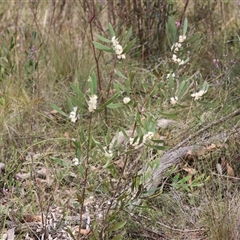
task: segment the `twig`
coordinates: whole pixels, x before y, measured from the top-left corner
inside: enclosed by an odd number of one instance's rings
[[[190,141],[190,140],[204,132],[210,128],[223,122],[227,120],[236,116],[240,115],[240,108],[239,108],[233,112],[232,113],[209,124],[205,127],[201,129],[194,134],[189,136],[189,137],[185,139],[181,142],[171,149],[171,151],[172,151],[176,150],[182,146],[186,143]]]
[[[219,176],[219,177],[223,177],[236,180],[240,180],[240,178],[236,177],[232,177],[227,175],[219,174],[212,172],[212,175]]]
[[[162,223],[158,221],[156,223],[164,227],[173,231],[184,233],[191,232],[207,231],[203,228],[193,229],[184,229],[184,230],[172,227]]]

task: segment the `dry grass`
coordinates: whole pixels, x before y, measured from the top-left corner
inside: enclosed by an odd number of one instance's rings
[[[133,26],[133,36],[138,36],[139,47],[135,47],[127,59],[117,66],[129,79],[134,75],[136,80],[132,86],[133,97],[142,104],[148,91],[153,86],[156,78],[160,87],[155,89],[152,96],[146,103],[146,114],[161,115],[163,111],[167,113],[177,112],[177,120],[184,123],[181,128],[161,130],[159,134],[165,136],[168,144],[174,146],[190,133],[232,111],[239,106],[238,63],[236,57],[239,51],[234,42],[226,43],[233,37],[235,42],[240,34],[235,31],[239,23],[236,16],[237,12],[229,12],[234,1],[224,4],[217,3],[214,20],[208,13],[210,8],[190,1],[186,14],[195,26],[190,31],[203,31],[210,41],[204,41],[198,55],[187,68],[190,76],[197,70],[203,70],[203,78],[208,80],[211,85],[208,98],[216,106],[209,110],[207,106],[196,109],[194,103],[185,108],[171,109],[159,90],[167,84],[163,78],[166,71],[159,62],[152,63],[157,59],[164,62],[164,57],[158,57],[168,53],[164,48],[164,24],[166,20],[164,13],[174,11],[176,5],[169,5],[164,1],[163,6],[150,4],[145,6],[143,1],[138,5],[134,5],[134,1],[125,1],[129,8],[120,8],[114,1],[102,6],[99,2],[80,1],[11,1],[0,4],[1,23],[0,28],[0,127],[1,163],[5,163],[5,169],[0,167],[0,219],[0,235],[11,229],[10,223],[21,223],[16,230],[17,235],[16,239],[25,239],[26,232],[31,232],[27,226],[26,213],[40,223],[44,215],[49,215],[49,219],[58,216],[60,223],[61,217],[77,218],[71,226],[79,227],[82,189],[87,186],[85,199],[84,212],[98,213],[107,208],[109,199],[116,189],[114,188],[121,168],[104,169],[105,160],[92,150],[88,163],[90,177],[84,186],[84,168],[73,166],[72,161],[76,153],[72,138],[80,139],[80,146],[86,154],[86,137],[89,125],[90,115],[82,112],[81,121],[74,125],[65,118],[52,110],[50,103],[54,103],[65,111],[70,112],[66,100],[72,93],[70,82],[79,86],[84,93],[88,89],[87,80],[91,71],[96,68],[91,42],[92,38],[89,20],[95,10],[96,17],[92,22],[92,32],[106,36],[107,21],[114,23],[118,33],[125,31],[129,26]],[[203,189],[194,188],[193,192],[187,192],[183,189],[175,189],[172,185],[172,180],[177,172],[184,178],[187,174],[179,167],[165,178],[161,195],[153,200],[147,200],[141,208],[136,208],[130,213],[124,201],[128,196],[122,196],[123,210],[109,211],[109,217],[102,222],[95,219],[92,223],[93,228],[92,239],[103,236],[112,221],[128,220],[120,239],[238,239],[240,226],[239,183],[225,182],[225,178],[212,177]],[[92,128],[97,140],[104,142],[107,130],[111,129],[111,137],[119,127],[131,129],[135,114],[134,109],[126,108],[123,110],[109,111],[107,122],[101,112],[92,122]],[[227,142],[221,152],[215,152],[190,162],[191,167],[199,169],[199,174],[210,175],[222,155],[226,156],[229,163],[235,171],[235,177],[239,177],[239,149],[235,143]],[[111,56],[97,52],[102,83],[106,87],[113,73],[111,64],[113,60]],[[218,133],[238,125],[239,119],[234,119],[209,131]],[[144,18],[146,12],[158,11],[161,6],[161,11],[158,20],[148,17]],[[122,181],[124,191],[129,182],[138,180],[125,177]],[[213,63],[213,58],[221,59],[220,68],[216,68]],[[145,162],[149,152],[143,152],[141,161]],[[221,18],[223,32],[216,29]],[[177,15],[181,17],[183,13],[179,7]],[[132,154],[129,158],[133,161],[136,156]],[[227,52],[228,58],[220,58]],[[115,82],[124,80],[116,77]],[[219,192],[218,187],[226,186]],[[195,20],[200,13],[200,20]],[[129,168],[134,166],[130,161]],[[157,65],[157,69],[149,71]],[[19,230],[21,224],[25,228]],[[143,67],[148,62],[150,66]],[[141,226],[142,231],[136,231]],[[144,124],[145,115],[142,118]]]

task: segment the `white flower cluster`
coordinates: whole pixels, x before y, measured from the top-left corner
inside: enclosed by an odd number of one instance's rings
[[[193,100],[198,100],[208,91],[204,90],[199,90],[201,91],[191,94],[191,96],[195,99]]]
[[[70,112],[69,117],[70,121],[74,123],[76,122],[79,116],[77,114],[77,107],[73,107],[73,111]]]
[[[112,150],[108,150],[107,147],[102,148],[104,149],[104,156],[107,158],[112,158],[113,154]]]
[[[134,143],[134,138],[130,138],[129,141],[131,146],[132,146],[136,149],[137,149],[143,146],[147,141],[152,139],[154,135],[154,133],[153,132],[149,132],[145,134],[142,139],[142,141],[140,144],[140,138],[138,138]]]
[[[81,164],[80,163],[78,158],[73,158],[72,163],[73,161],[73,165],[77,166],[77,165]]]
[[[175,97],[171,97],[170,99],[170,103],[173,105],[175,105],[178,101],[178,97],[176,95]]]
[[[174,46],[171,47],[171,51],[175,52],[174,53],[172,57],[172,60],[180,65],[182,65],[186,62],[185,61],[177,56],[177,54],[179,50],[182,46],[182,43],[186,40],[186,36],[184,35],[180,35],[179,38],[178,42],[172,45]]]
[[[89,112],[94,112],[97,107],[97,99],[98,99],[97,95],[94,95],[90,97],[88,104],[88,108]]]
[[[175,73],[168,73],[170,74],[166,74],[168,75],[166,76],[167,78],[168,80],[171,74],[172,78],[175,78]]]
[[[128,97],[124,97],[123,102],[125,104],[127,104],[132,100]]]
[[[124,59],[126,58],[125,54],[122,54],[123,50],[122,46],[120,45],[117,38],[115,37],[117,36],[113,36],[111,40],[112,42],[113,48],[116,54],[118,59]]]

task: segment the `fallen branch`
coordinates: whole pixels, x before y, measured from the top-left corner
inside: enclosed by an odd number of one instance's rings
[[[202,133],[211,127],[220,123],[231,117],[236,116],[240,114],[240,109],[237,109],[239,110],[221,119],[210,124],[204,128],[200,130],[195,134],[189,137],[173,148],[165,153],[159,160],[160,164],[159,163],[159,168],[155,169],[151,169],[149,168],[146,170],[151,172],[152,177],[145,185],[147,191],[150,191],[155,189],[161,184],[162,180],[162,178],[169,168],[170,169],[173,165],[178,164],[189,154],[190,151],[193,155],[195,154],[201,150],[203,150],[207,144],[210,144],[218,142],[219,143],[224,143],[229,139],[230,135],[231,137],[240,138],[240,128],[234,129],[234,134],[233,132],[229,130],[204,140],[201,140],[200,142],[193,145],[182,147],[181,146],[188,141],[199,134]]]

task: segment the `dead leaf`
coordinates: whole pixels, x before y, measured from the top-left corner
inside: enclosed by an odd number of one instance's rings
[[[120,159],[115,161],[114,160],[114,165],[115,165],[122,169],[124,166],[124,159]]]
[[[197,173],[197,172],[194,168],[184,167],[183,166],[183,170],[187,172],[188,172],[189,175],[193,175]]]
[[[227,161],[226,167],[227,171],[227,175],[231,177],[234,177],[234,171],[232,167],[230,166],[228,162]]]
[[[22,180],[26,180],[26,179],[30,178],[31,174],[30,176],[30,173],[17,173],[16,176],[17,177]]]
[[[215,144],[212,144],[206,147],[207,152],[208,151],[211,151],[217,147]]]
[[[91,231],[86,229],[80,229],[80,234],[81,234],[86,236],[91,234]],[[74,228],[73,226],[73,230],[75,233],[79,233],[79,226],[75,226]]]
[[[42,222],[42,217],[39,215],[28,214],[24,214],[23,216],[23,220],[26,222]]]

